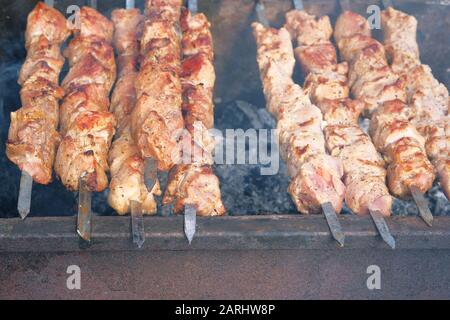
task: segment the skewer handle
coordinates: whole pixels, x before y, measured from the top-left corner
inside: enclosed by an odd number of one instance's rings
[[[30,211],[33,181],[32,177],[26,171],[22,171],[21,175],[19,192],[17,209],[22,219],[26,218]]]
[[[341,8],[343,12],[346,11],[350,11],[351,9],[351,7],[350,0],[340,0],[339,3]]]
[[[258,19],[258,21],[266,27],[269,27],[270,25],[270,24],[265,14],[265,9],[262,0],[257,0],[256,7],[256,11]]]
[[[197,14],[198,10],[198,1],[196,0],[188,0],[188,7],[189,11],[193,14]]]
[[[428,226],[432,227],[433,220],[433,216],[429,208],[428,203],[423,193],[417,187],[413,186],[410,189],[411,193],[416,204],[418,208],[420,217],[421,217]]]
[[[145,233],[144,222],[141,203],[137,201],[133,200],[131,202],[131,213],[132,231],[133,243],[134,243],[139,247],[137,248],[142,248],[143,245],[145,241]]]
[[[369,210],[371,216],[379,233],[384,241],[393,249],[395,249],[396,245],[396,241],[395,240],[391,234],[385,219],[384,218],[382,214],[378,211]]]
[[[335,210],[330,202],[328,202],[321,204],[321,206],[324,214],[332,235],[335,240],[339,243],[341,247],[343,247],[345,242],[345,236],[343,232]]]
[[[135,8],[135,0],[126,0],[126,9],[131,9]]]
[[[382,5],[383,3],[384,8],[394,7],[393,1],[391,0],[382,0]]]
[[[196,207],[188,204],[185,206],[184,213],[184,231],[190,245],[193,239],[196,232]]]
[[[293,3],[295,10],[303,11],[304,9],[304,4],[302,0],[293,0]]]
[[[152,158],[146,158],[144,162],[144,183],[149,193],[150,192],[151,192],[157,181],[157,162]]]
[[[96,9],[97,9],[97,0],[88,0],[88,5],[93,8]]]
[[[91,220],[92,216],[91,207],[91,192],[87,188],[85,180],[81,178],[80,180],[79,187],[78,211],[77,224],[77,232],[80,237],[84,240],[88,242],[91,240]]]

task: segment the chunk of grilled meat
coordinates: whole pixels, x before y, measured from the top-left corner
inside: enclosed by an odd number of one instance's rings
[[[207,18],[204,14],[199,14],[191,15],[188,10],[183,10],[180,23],[182,34],[182,51],[185,56],[193,56],[201,53],[205,54],[210,61],[214,61],[214,51],[212,34],[210,29],[211,25]]]
[[[410,187],[417,186],[422,192],[426,192],[432,185],[434,178],[434,172],[425,152],[425,142],[423,138],[410,122],[411,118],[410,110],[406,104],[405,78],[394,73],[389,66],[385,53],[384,47],[370,36],[370,30],[367,23],[363,23],[364,18],[352,12],[345,12],[338,18],[335,30],[335,38],[341,52],[341,56],[350,64],[350,76],[353,94],[366,103],[373,106],[369,108],[372,112],[370,133],[377,150],[383,154],[388,165],[387,174],[388,185],[391,192],[396,196],[403,198],[410,196]]]
[[[414,17],[393,8],[388,8],[382,12],[382,24],[386,51],[391,61],[392,69],[406,78],[407,97],[409,105],[414,111],[414,116],[411,121],[426,139],[426,149],[428,157],[432,162],[440,179],[441,186],[448,198],[450,193],[449,173],[450,169],[449,162],[450,146],[448,132],[448,108],[449,94],[447,88],[434,77],[429,66],[421,64],[418,44],[416,40],[417,26],[417,21]]]
[[[147,16],[141,40],[141,69],[136,80],[136,86],[137,102],[131,117],[132,133],[143,158],[154,157],[158,162],[158,170],[169,171],[180,159],[180,152],[178,144],[184,125],[181,109],[182,99],[182,89],[179,75],[181,66],[180,47],[180,36],[177,30],[181,8],[181,1],[165,0],[150,0],[145,3]]]
[[[387,54],[391,62],[392,70],[397,73],[402,73],[406,70],[410,70],[419,65],[420,65],[420,57],[419,48],[416,39],[417,29],[418,23],[415,17],[406,14],[391,7],[390,7],[382,12],[382,26],[384,37],[384,43]]]
[[[368,136],[358,125],[358,120],[365,104],[358,100],[349,100],[348,66],[346,62],[338,64],[336,50],[330,40],[332,35],[332,28],[328,17],[317,18],[303,11],[294,10],[286,14],[286,27],[294,38],[299,35],[297,42],[299,46],[295,51],[305,77],[305,91],[322,112],[326,126],[324,130],[327,152],[343,161],[344,181],[346,187],[345,198],[347,205],[355,214],[364,215],[369,214],[369,209],[378,210],[384,215],[390,215],[392,200],[386,185],[386,174],[385,163]]]
[[[66,20],[61,13],[43,3],[39,2],[29,15],[25,35],[27,56],[20,72],[18,82],[22,87],[20,94],[22,106],[19,110],[11,113],[11,121],[6,148],[6,153],[9,159],[17,165],[21,170],[30,174],[35,182],[46,185],[52,181],[52,173],[56,150],[60,141],[60,137],[57,131],[59,119],[59,100],[64,96],[63,89],[58,86],[59,76],[64,63],[64,59],[60,51],[61,44],[71,35]]]
[[[87,7],[82,7],[79,14],[80,23],[75,33],[75,37],[64,52],[69,62],[70,69],[62,84],[66,94],[61,109],[61,131],[63,138],[56,157],[55,170],[62,182],[69,190],[76,191],[79,187],[79,179],[85,179],[89,191],[101,191],[108,187],[108,179],[106,173],[109,169],[108,162],[108,153],[115,130],[116,121],[114,115],[108,111],[109,105],[109,93],[114,83],[116,75],[116,68],[113,49],[110,44],[113,34],[113,26],[111,22],[94,9]]]
[[[139,150],[132,137],[130,125],[130,116],[136,102],[135,80],[138,74],[138,63],[140,52],[139,42],[142,31],[143,17],[138,9],[117,9],[112,12],[112,19],[115,29],[113,42],[118,58],[118,68],[119,76],[112,95],[110,110],[116,117],[118,124],[116,136],[109,154],[109,161],[111,173],[110,191],[108,197],[108,203],[121,215],[131,212],[131,201],[139,201],[143,214],[154,214],[157,210],[157,204],[154,197],[161,194],[159,180],[149,193],[144,182],[144,160],[141,156]]]
[[[345,188],[341,180],[343,173],[343,168],[340,161],[326,153],[323,129],[323,116],[319,108],[312,104],[308,96],[301,88],[293,82],[292,77],[295,62],[290,33],[284,27],[279,30],[265,27],[258,23],[253,23],[253,30],[257,45],[257,58],[268,110],[276,117],[280,148],[282,157],[286,161],[292,181],[288,190],[298,210],[304,214],[321,213],[321,204],[330,201],[337,213],[341,211]],[[315,38],[313,35],[313,39],[301,38],[298,42],[312,43]]]
[[[350,68],[349,75],[349,84],[354,97],[365,103],[365,108],[364,115],[369,117],[378,107],[387,101],[398,99],[406,102],[405,84],[404,79],[395,74],[389,67],[385,54],[383,45],[371,37],[370,29],[368,24],[364,18],[352,12],[347,11],[340,15],[337,21],[335,29],[335,39],[341,54],[342,59],[349,63]]]
[[[155,18],[165,20],[172,23],[179,23],[181,12],[181,8],[183,5],[183,0],[145,0],[145,15],[150,19]]]
[[[164,205],[174,202],[174,212],[181,213],[185,205],[189,204],[197,208],[197,214],[201,216],[212,216],[223,215],[226,211],[221,199],[219,180],[212,170],[214,141],[208,130],[213,127],[214,117],[213,92],[215,81],[215,72],[213,64],[213,44],[210,29],[210,25],[205,15],[201,14],[191,15],[189,11],[184,9],[181,16],[183,54],[184,58],[182,63],[181,78],[183,90],[183,109],[185,125],[189,133],[183,140],[183,160],[184,164],[175,166],[170,173],[168,185],[163,201]]]

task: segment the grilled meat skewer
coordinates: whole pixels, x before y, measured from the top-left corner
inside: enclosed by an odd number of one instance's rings
[[[426,139],[426,148],[427,154],[438,174],[441,186],[445,194],[450,198],[450,119],[448,115],[449,94],[447,88],[433,77],[430,67],[421,63],[418,44],[416,40],[417,26],[417,19],[391,7],[382,12],[381,18],[384,36],[384,43],[393,71],[406,77],[407,101],[412,110],[411,122]]]
[[[109,154],[109,161],[111,173],[110,191],[107,202],[120,214],[130,213],[132,209],[132,200],[140,203],[141,211],[145,214],[156,214],[157,206],[154,196],[161,195],[158,181],[149,193],[144,183],[144,160],[141,156],[131,134],[130,122],[131,114],[136,102],[135,80],[138,74],[138,63],[140,52],[139,42],[142,30],[143,17],[138,9],[117,9],[112,12],[112,19],[115,29],[113,42],[118,56],[118,79],[113,92],[111,102],[111,111],[116,117],[118,124],[116,136]]]
[[[319,107],[323,113],[326,126],[324,130],[327,149],[331,155],[335,156],[342,160],[344,171],[344,182],[346,186],[345,200],[348,206],[355,214],[364,215],[369,214],[369,210],[379,211],[387,217],[391,212],[392,199],[386,186],[386,174],[385,163],[368,136],[358,125],[358,119],[364,108],[364,104],[357,100],[349,100],[348,73],[348,66],[346,62],[338,64],[336,50],[331,41],[333,30],[328,16],[318,18],[303,11],[293,10],[286,14],[286,28],[299,46],[295,49],[296,58],[300,62],[305,78],[305,92],[309,94],[313,103]]]
[[[323,129],[323,116],[319,108],[312,104],[307,94],[292,79],[295,62],[290,33],[284,28],[279,29],[267,28],[259,23],[252,23],[253,31],[257,44],[257,59],[268,109],[277,120],[277,125],[281,154],[287,165],[292,181],[289,187],[289,192],[298,210],[305,214],[320,213],[322,204],[330,202],[337,213],[341,211],[345,188],[341,180],[343,173],[343,168],[340,161],[326,153]]]
[[[343,59],[349,63],[349,82],[353,95],[361,101],[365,103],[366,115],[372,114],[370,132],[372,140],[378,151],[382,153],[388,165],[387,178],[389,190],[397,197],[403,198],[411,196],[411,187],[416,187],[424,193],[431,188],[434,178],[433,168],[426,155],[424,139],[409,121],[409,109],[406,104],[405,78],[399,76],[391,70],[386,57],[383,45],[371,37],[370,28],[365,18],[347,10],[337,20],[334,35]]]
[[[11,113],[11,122],[6,149],[7,157],[23,171],[28,173],[38,184],[49,184],[52,180],[52,172],[57,148],[60,141],[60,137],[57,131],[59,119],[59,100],[64,96],[64,90],[58,86],[59,76],[64,63],[64,59],[60,51],[61,44],[69,37],[70,33],[66,20],[61,13],[40,1],[28,16],[25,38],[27,53],[27,58],[21,69],[18,82],[22,87],[20,94],[22,107],[15,112]]]
[[[107,159],[112,138],[115,132],[116,121],[114,115],[108,111],[109,107],[109,94],[116,77],[116,68],[113,49],[111,45],[113,34],[113,24],[93,8],[83,7],[79,13],[80,24],[74,38],[63,53],[69,61],[70,69],[62,84],[65,91],[65,95],[61,108],[61,133],[63,138],[56,155],[55,170],[64,185],[70,190],[75,191],[79,189],[79,182],[81,178],[85,181],[87,190],[93,192],[99,192],[108,187],[108,180],[106,173],[109,169]]]
[[[190,10],[183,9],[181,17],[182,44],[183,59],[181,69],[181,80],[183,91],[183,109],[185,125],[189,133],[183,140],[184,145],[183,164],[175,166],[170,173],[169,180],[163,203],[168,204],[174,202],[174,212],[179,213],[188,205],[195,207],[197,215],[204,216],[212,216],[223,215],[226,211],[222,202],[219,181],[212,169],[214,145],[214,139],[207,130],[214,126],[214,117],[213,92],[215,81],[215,72],[213,64],[214,55],[212,35],[210,29],[210,24],[204,14],[191,15]]]
[[[141,40],[141,68],[136,80],[136,88],[137,102],[131,117],[131,127],[133,136],[143,158],[152,157],[158,161],[158,170],[169,171],[180,159],[180,152],[178,144],[184,125],[181,109],[182,101],[182,89],[179,75],[181,70],[181,58],[180,37],[178,27],[182,4],[182,0],[147,0],[145,8],[146,19]]]

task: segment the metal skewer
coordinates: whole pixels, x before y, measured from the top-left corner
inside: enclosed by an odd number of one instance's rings
[[[394,250],[396,246],[396,242],[394,238],[391,234],[385,219],[384,218],[380,211],[374,210],[369,210],[371,216],[379,233],[384,241]]]
[[[188,204],[186,204],[184,210],[184,232],[188,240],[190,246],[196,232],[196,212],[197,210],[195,206]]]
[[[22,171],[21,175],[19,192],[18,199],[17,209],[22,219],[25,219],[28,215],[30,211],[33,181],[32,176],[27,173],[26,171]]]
[[[96,9],[97,9],[97,0],[88,0],[88,5],[93,8]]]
[[[132,200],[131,203],[131,213],[132,233],[133,243],[134,243],[139,247],[137,248],[142,248],[143,245],[145,241],[145,231],[144,222],[141,203],[138,201]]]
[[[259,22],[265,26],[265,27],[269,27],[270,25],[270,24],[265,14],[265,9],[262,0],[257,0],[256,5],[256,11]]]
[[[350,0],[340,0],[339,3],[341,8],[343,12],[348,11],[350,11],[351,7],[350,2]]]
[[[330,202],[326,202],[326,203],[321,204],[322,209],[333,238],[339,243],[341,247],[343,247],[345,242],[345,235],[343,231],[340,223],[337,216],[336,212],[334,208]]]
[[[186,204],[184,208],[184,232],[190,246],[191,244],[196,232],[196,224],[197,208],[194,206],[190,204]],[[192,14],[197,14],[198,10],[198,5],[197,0],[188,0],[187,3],[188,8]]]
[[[145,228],[142,209],[142,203],[136,200],[131,200],[130,204],[131,210],[131,217],[132,237],[133,243],[137,245],[138,248],[142,248],[145,241]],[[156,163],[151,161],[147,161],[144,165],[149,167],[144,170],[144,180],[145,184],[149,191],[151,191],[156,182]],[[126,10],[135,9],[135,0],[126,0]],[[149,177],[145,180],[145,173],[146,171]]]
[[[433,220],[433,216],[430,210],[428,205],[428,201],[426,200],[425,196],[420,190],[420,189],[413,185],[410,189],[411,193],[419,211],[419,215],[424,221],[428,226],[432,227]]]
[[[155,159],[151,158],[146,158],[144,161],[144,183],[148,191],[151,192],[157,181],[158,176],[157,171],[157,163]]]
[[[92,223],[91,224],[92,217],[92,207],[91,209],[92,201],[92,196],[91,192],[88,188],[85,178],[83,176],[79,178],[78,203],[77,228],[77,232],[81,239],[89,243],[91,239]],[[88,0],[87,2],[89,7],[97,8],[97,0]]]
[[[304,5],[302,0],[293,0],[293,3],[295,10],[303,11],[304,9]]]
[[[189,11],[193,14],[197,14],[198,10],[198,1],[196,0],[188,0],[188,7]]]
[[[77,232],[80,237],[85,241],[90,242],[91,238],[91,220],[92,216],[91,207],[91,193],[88,189],[84,178],[80,178],[79,183],[79,192],[78,207],[77,228]]]
[[[46,0],[44,1],[46,5],[50,7],[54,7],[54,4],[55,0]]]
[[[135,0],[126,0],[126,9],[134,9],[135,7]]]
[[[393,2],[392,0],[382,0],[383,5],[385,8],[394,7]]]

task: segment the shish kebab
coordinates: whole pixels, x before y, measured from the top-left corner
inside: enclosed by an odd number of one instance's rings
[[[421,63],[419,49],[416,39],[417,27],[417,21],[415,17],[408,15],[389,6],[381,15],[381,19],[386,52],[391,64],[393,71],[405,77],[406,81],[407,102],[412,110],[411,122],[426,139],[425,145],[427,154],[435,168],[440,181],[440,185],[449,200],[450,198],[450,118],[448,114],[449,94],[447,88],[433,77],[430,67]]]
[[[162,171],[168,171],[180,160],[180,152],[178,144],[184,125],[181,109],[182,99],[182,89],[179,75],[181,70],[180,41],[178,26],[181,12],[182,0],[146,0],[145,5],[145,14],[146,18],[141,39],[141,69],[136,79],[136,104],[131,115],[131,132],[141,154],[145,161],[145,174],[155,176],[156,167],[150,159],[155,159],[157,163],[157,168]]]
[[[26,217],[30,211],[32,185],[33,181],[42,184],[49,184],[52,180],[53,165],[57,148],[60,141],[60,137],[57,131],[59,119],[59,100],[64,96],[64,91],[58,84],[59,76],[65,60],[60,51],[61,46],[70,35],[70,31],[65,17],[58,11],[40,1],[28,16],[25,38],[27,53],[27,58],[21,69],[18,82],[22,87],[20,94],[22,107],[11,115],[11,124],[9,130],[8,140],[6,144],[6,153],[9,159],[19,167],[22,173],[18,204],[18,210],[22,218]]]
[[[382,237],[391,247],[395,249],[395,241],[389,232],[387,225],[382,217],[391,215],[392,198],[386,185],[386,175],[385,162],[376,149],[368,135],[359,127],[358,122],[359,117],[364,107],[363,102],[349,99],[348,74],[348,64],[345,62],[338,64],[336,49],[331,41],[333,31],[329,17],[325,16],[318,18],[304,11],[301,1],[294,1],[295,9],[286,14],[286,28],[297,43],[297,47],[294,51],[297,59],[301,65],[305,80],[304,90],[310,97],[313,103],[320,108],[324,116],[326,146],[330,154],[341,159],[344,168],[345,200],[348,207],[357,215],[366,215],[370,213]]]
[[[127,9],[117,9],[112,12],[112,19],[115,29],[113,42],[117,53],[118,67],[118,79],[111,98],[111,112],[115,115],[118,124],[116,136],[109,154],[109,161],[111,173],[110,191],[108,197],[108,203],[118,214],[122,215],[131,212],[134,206],[144,214],[156,214],[157,205],[154,197],[161,194],[158,181],[151,191],[147,190],[144,180],[144,161],[131,134],[131,115],[136,102],[135,80],[137,79],[140,51],[139,42],[143,24],[143,17],[138,8],[129,8]]]
[[[333,236],[342,246],[344,242],[344,236],[335,212],[340,212],[345,192],[345,187],[341,180],[343,173],[343,168],[340,160],[327,154],[325,148],[325,138],[322,130],[323,122],[323,116],[319,108],[312,104],[308,96],[299,85],[295,84],[292,78],[295,65],[295,61],[291,39],[289,32],[284,27],[278,30],[254,21],[252,25],[257,45],[257,59],[268,109],[277,120],[277,125],[281,154],[287,165],[292,181],[289,187],[289,192],[298,210],[303,214],[318,213],[323,209]],[[262,2],[257,2],[257,11],[260,21],[267,24],[267,20],[264,15],[264,8]],[[329,218],[335,216],[333,220]]]
[[[339,48],[342,59],[350,64],[349,83],[353,95],[365,104],[365,116],[371,116],[370,133],[373,142],[377,149],[384,157],[388,165],[387,172],[387,183],[392,194],[400,198],[406,198],[413,194],[421,216],[428,225],[432,225],[432,217],[423,194],[430,189],[435,177],[433,168],[426,155],[424,139],[409,121],[410,110],[406,104],[406,95],[404,78],[400,77],[393,72],[388,64],[383,45],[371,37],[371,31],[368,23],[365,18],[351,11],[345,11],[339,16],[335,28],[334,36]]]
[[[136,96],[135,81],[138,75],[140,55],[140,39],[142,32],[144,18],[139,9],[135,8],[134,0],[126,0],[126,9],[117,9],[112,12],[112,20],[114,24],[114,38],[113,42],[118,58],[118,78],[111,99],[111,111],[115,116],[118,123],[117,132],[109,154],[109,161],[111,173],[110,191],[108,197],[108,203],[120,215],[131,212],[132,238],[134,243],[141,249],[145,241],[145,230],[143,214],[155,214],[157,210],[157,205],[155,197],[161,195],[160,185],[155,173],[150,186],[145,178],[145,163],[131,133],[131,115],[136,102]]]
[[[174,167],[170,173],[168,184],[163,201],[164,204],[174,203],[174,213],[180,213],[187,205],[195,208],[196,214],[200,216],[217,216],[225,214],[225,209],[221,199],[219,180],[212,169],[215,140],[207,130],[214,127],[214,113],[213,92],[215,81],[215,72],[213,62],[214,56],[213,41],[209,22],[203,13],[191,14],[191,10],[183,9],[181,16],[182,46],[183,61],[181,67],[181,80],[183,91],[183,110],[185,126],[188,132],[187,136],[183,138],[183,163]]]
[[[64,185],[70,190],[74,191],[79,190],[78,232],[82,239],[90,241],[90,192],[100,192],[108,187],[108,179],[106,173],[109,169],[108,162],[108,153],[115,130],[116,121],[114,116],[109,110],[109,94],[116,77],[116,69],[114,53],[111,43],[113,38],[113,23],[94,9],[89,7],[81,7],[79,14],[79,22],[75,31],[75,37],[69,44],[64,53],[69,62],[70,69],[62,84],[65,91],[65,95],[61,108],[61,121],[60,132],[63,137],[56,157],[55,170]]]

